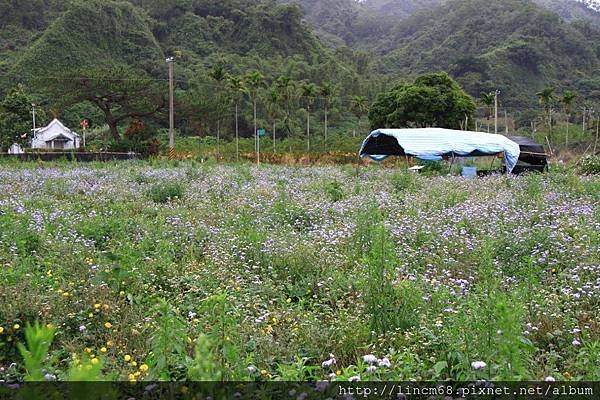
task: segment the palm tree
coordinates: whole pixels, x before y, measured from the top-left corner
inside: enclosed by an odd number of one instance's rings
[[[310,155],[310,109],[312,104],[313,104],[318,93],[318,87],[313,83],[304,81],[300,88],[300,94],[304,101],[306,106],[307,124],[307,151]]]
[[[253,104],[254,133],[255,145],[255,151],[257,155],[257,162],[259,162],[259,153],[258,144],[259,146],[257,131],[257,103],[258,91],[264,84],[264,76],[258,71],[254,71],[248,74],[244,77],[247,86],[249,95]]]
[[[267,108],[267,116],[269,121],[272,122],[273,148],[273,152],[276,153],[276,126],[277,118],[279,113],[280,95],[278,90],[276,86],[272,86],[267,94],[266,100]]]
[[[324,104],[324,124],[325,128],[324,133],[325,142],[327,142],[328,136],[328,113],[332,102],[337,90],[336,86],[329,82],[325,82],[319,89],[319,95],[323,98]]]
[[[540,103],[543,107],[547,126],[551,131],[552,125],[551,117],[552,107],[553,102],[555,99],[554,88],[548,86],[541,91],[536,93],[536,96],[538,96]]]
[[[566,119],[567,125],[565,144],[567,147],[569,143],[569,131],[570,117],[572,109],[572,104],[574,100],[575,100],[577,96],[575,92],[569,91],[565,91],[561,100],[567,117]]]
[[[487,131],[489,134],[490,130],[490,125],[489,121],[492,114],[492,110],[495,100],[495,94],[492,92],[488,93],[482,93],[480,99],[480,103],[485,106],[485,114],[487,122]]]
[[[284,116],[283,123],[288,135],[292,135],[291,129],[289,124],[290,120],[290,113],[291,103],[294,98],[296,94],[296,83],[287,76],[280,76],[276,81],[275,85],[277,89],[281,107],[284,112]]]
[[[245,86],[242,78],[238,76],[227,76],[227,86],[235,106],[235,127],[236,149],[236,161],[239,161],[239,125],[238,121],[239,113],[239,104],[241,100],[243,95],[247,93],[247,89]]]
[[[358,121],[357,125],[357,129],[360,130],[361,119],[364,114],[368,113],[369,109],[368,101],[365,96],[353,96],[351,100],[351,109],[357,117]],[[354,136],[356,136],[356,130],[354,130]]]
[[[226,79],[227,75],[223,66],[221,63],[220,63],[213,66],[213,69],[209,72],[209,76],[216,82],[215,93],[216,91],[215,101],[216,99],[217,115],[217,158],[220,158],[220,148],[219,144],[220,138],[220,124],[222,111],[221,109],[222,85],[224,80]]]

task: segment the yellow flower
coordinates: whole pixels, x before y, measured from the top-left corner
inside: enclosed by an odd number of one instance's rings
[[[51,329],[55,328],[54,327],[54,325],[50,323],[49,322],[46,326],[46,328]]]
[[[94,317],[93,316],[93,313],[89,313],[88,316],[90,318]]]
[[[106,347],[102,347],[100,350],[100,352],[105,353],[107,352],[107,348]]]
[[[132,361],[130,365],[134,367],[137,366],[137,362],[136,361]]]
[[[125,355],[124,358],[125,362],[129,362],[131,360],[131,356],[129,355]]]
[[[264,370],[264,369],[259,372],[263,375],[267,375],[268,373],[269,372],[268,371]]]
[[[135,381],[136,379],[135,375],[130,373],[128,376],[129,381]]]
[[[106,343],[107,346],[110,347],[113,345],[113,341],[112,340],[108,340]]]
[[[142,374],[141,373],[140,371],[136,371],[134,374],[134,376],[138,377]]]
[[[94,365],[98,364],[99,360],[96,358],[92,358],[90,362],[92,362],[90,363]]]
[[[109,329],[112,328],[112,324],[109,322],[107,322],[104,324],[105,328]]]
[[[87,353],[91,353],[91,348],[87,347],[83,350]]]
[[[4,331],[4,328],[2,327],[0,327],[0,333],[1,335]]]
[[[101,306],[101,304],[97,303],[95,305],[94,303],[94,308],[97,309],[99,309]]]
[[[341,371],[339,370],[337,370],[336,373],[337,376],[341,375]]]
[[[64,292],[61,294],[65,297],[68,297],[70,295],[69,292]]]
[[[291,303],[292,299],[290,298],[289,297],[286,301],[287,303]]]
[[[140,371],[145,372],[147,372],[149,368],[148,365],[144,364],[143,364],[139,367]]]
[[[13,329],[18,330],[20,327],[20,325],[18,324],[14,324],[13,327]]]
[[[108,304],[104,304],[103,307],[104,310],[108,310],[109,309],[109,305]]]

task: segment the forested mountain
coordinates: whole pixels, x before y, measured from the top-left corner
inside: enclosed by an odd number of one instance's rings
[[[212,72],[217,65],[227,74],[240,76],[251,71],[260,71],[265,77],[265,86],[272,86],[281,75],[295,82],[306,81],[318,85],[333,83],[336,89],[331,111],[350,114],[351,97],[361,94],[371,101],[377,92],[393,82],[410,80],[420,73],[446,70],[474,97],[494,89],[502,90],[502,103],[516,111],[539,107],[535,93],[549,84],[558,91],[573,89],[586,98],[600,100],[600,13],[578,0],[302,0],[104,0],[0,0],[0,91],[5,91],[20,81],[41,96],[47,85],[44,81],[69,70],[89,66],[125,65],[155,79],[164,79],[166,68],[164,57],[175,56],[178,97],[189,103],[195,98],[214,98],[215,87],[223,89],[224,81],[213,79]],[[210,122],[210,109],[216,105],[203,103],[188,111]],[[248,99],[246,95],[240,124],[248,125]],[[301,113],[295,116],[300,127],[304,118]],[[262,115],[266,115],[266,105],[260,105]],[[57,99],[46,98],[48,106]],[[296,103],[303,106],[302,98],[296,98]],[[181,119],[179,126],[189,122]]]

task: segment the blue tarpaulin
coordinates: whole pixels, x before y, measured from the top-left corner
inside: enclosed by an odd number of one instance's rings
[[[507,171],[511,172],[517,163],[520,153],[519,145],[506,137],[501,135],[478,132],[454,130],[438,128],[416,128],[414,129],[379,129],[371,132],[363,142],[359,153],[361,157],[367,156],[375,160],[380,161],[392,155],[402,156],[406,155],[428,160],[438,160],[442,157],[465,157],[503,154]]]

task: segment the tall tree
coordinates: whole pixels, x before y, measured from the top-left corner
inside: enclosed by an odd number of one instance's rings
[[[258,160],[258,149],[259,141],[257,131],[257,107],[258,91],[264,86],[265,80],[264,76],[258,71],[254,71],[247,74],[244,79],[248,90],[249,96],[252,102],[253,106],[254,135],[255,143],[255,151],[257,155],[257,162]]]
[[[32,100],[23,86],[20,84],[10,90],[0,104],[0,150],[5,150],[14,143],[25,144],[29,135],[32,130]],[[45,118],[43,110],[39,109],[37,112],[38,121],[44,121]]]
[[[364,96],[353,96],[351,100],[351,109],[354,114],[358,119],[357,128],[360,131],[361,120],[363,115],[367,114],[369,110],[368,99]],[[356,136],[356,130],[355,128],[353,136]]]
[[[485,107],[485,115],[487,122],[487,132],[490,133],[490,123],[489,121],[491,116],[493,112],[493,108],[495,101],[495,94],[491,92],[489,93],[482,93],[480,98],[479,100],[481,104]]]
[[[276,86],[272,86],[267,93],[266,100],[266,107],[268,120],[272,123],[272,134],[273,148],[273,152],[276,153],[276,124],[280,109],[280,95],[278,90]]]
[[[291,136],[292,132],[290,124],[291,106],[295,98],[296,94],[296,82],[290,78],[286,76],[281,76],[276,80],[275,85],[278,92],[278,96],[280,100],[281,108],[284,114],[283,123],[285,129],[288,135]]]
[[[220,126],[222,115],[223,107],[221,107],[223,103],[222,99],[223,95],[223,84],[227,77],[227,74],[222,63],[217,63],[219,64],[214,65],[212,69],[209,73],[209,75],[215,83],[215,97],[217,108],[216,120],[217,130],[217,158],[221,157],[220,156]]]
[[[569,144],[569,128],[573,102],[577,96],[575,92],[569,91],[564,92],[561,100],[566,116],[567,128],[566,132],[565,145],[568,146]]]
[[[384,128],[423,127],[438,127],[454,129],[459,129],[466,117],[471,118],[476,109],[474,101],[456,82],[445,73],[423,75],[417,78],[413,84],[399,85],[390,90],[379,94],[369,111],[369,118],[373,129]]]
[[[554,93],[554,88],[548,86],[542,90],[536,93],[536,95],[539,99],[539,101],[542,106],[544,111],[544,115],[546,124],[551,131],[552,127],[552,123],[551,118],[552,108],[554,101],[556,97]]]
[[[235,131],[236,153],[236,161],[239,161],[239,105],[243,97],[243,95],[247,93],[247,89],[242,78],[242,77],[229,75],[226,79],[227,79],[227,87],[229,91],[229,94],[234,104],[235,110]]]
[[[52,98],[59,99],[55,107],[60,110],[75,104],[83,102],[88,102],[99,108],[103,114],[113,139],[118,143],[122,138],[118,130],[119,125],[133,119],[141,120],[151,117],[165,109],[167,89],[143,72],[124,65],[101,65],[95,67],[79,68],[65,72],[59,79],[49,81],[46,86]]]
[[[314,104],[315,99],[318,94],[318,90],[317,86],[313,83],[304,81],[301,85],[300,90],[300,94],[306,107],[306,112],[307,122],[306,127],[307,131],[307,151],[310,155],[310,113],[312,104]]]
[[[324,82],[319,89],[319,93],[323,100],[324,110],[324,136],[326,143],[328,138],[328,115],[329,109],[333,101],[336,94],[337,88],[335,85],[329,82]]]

